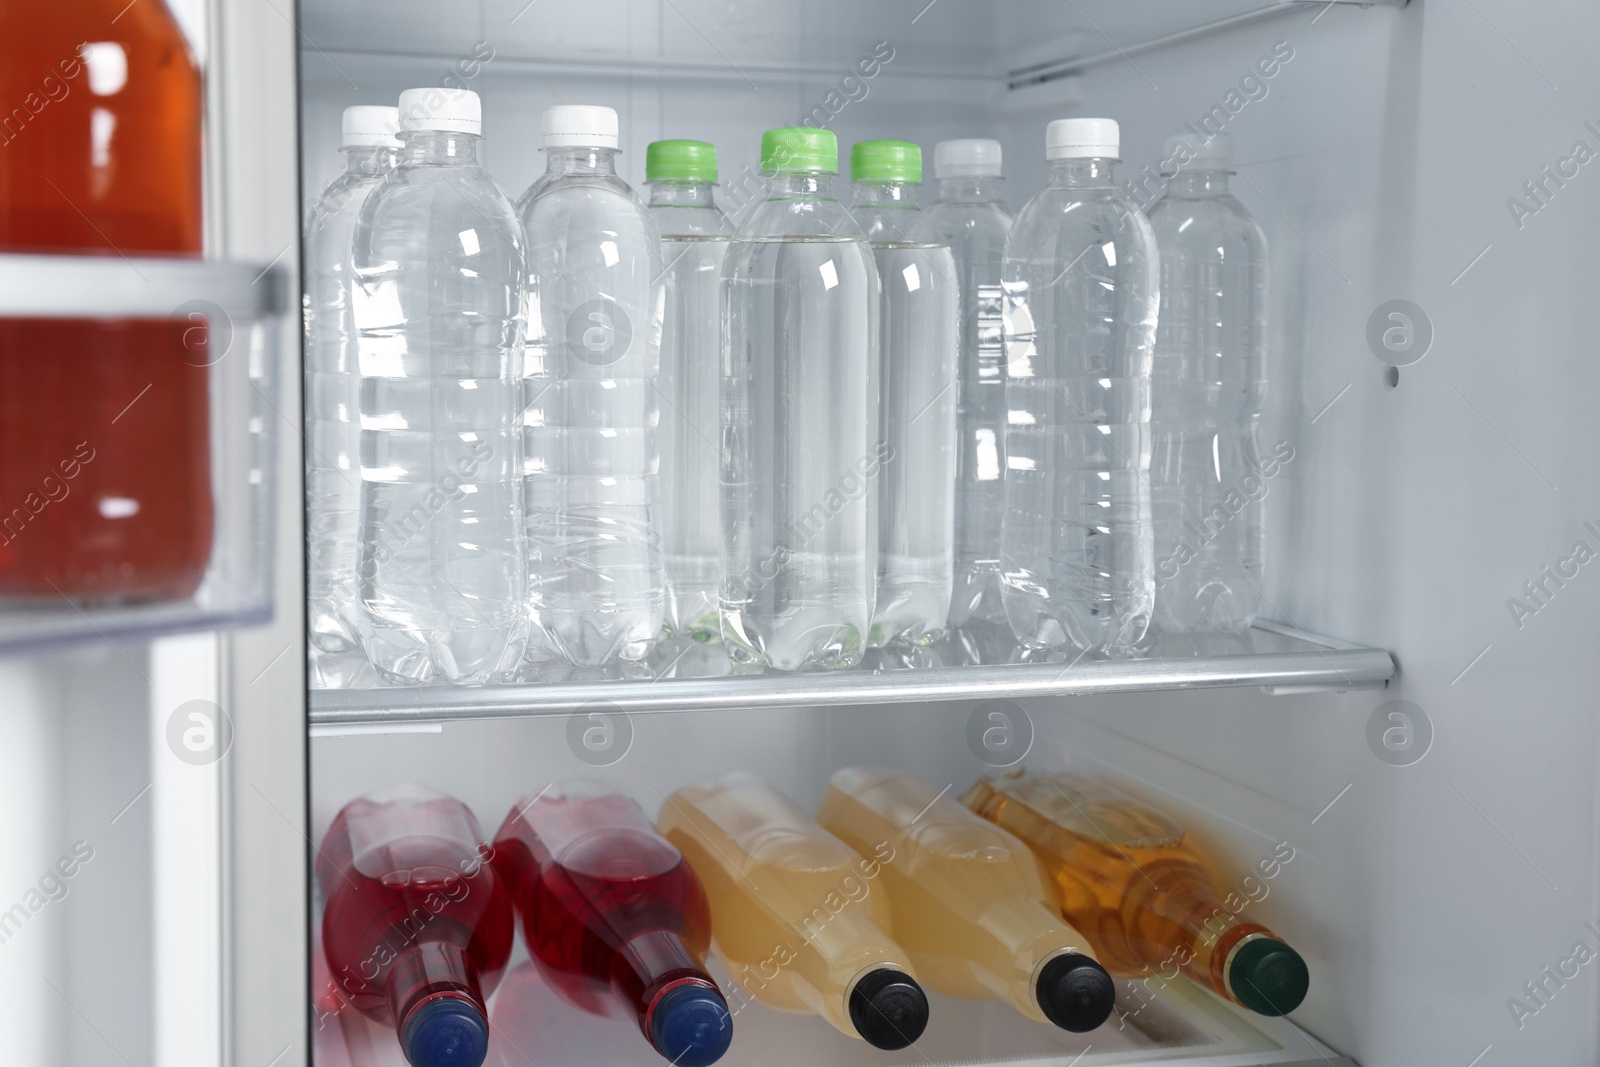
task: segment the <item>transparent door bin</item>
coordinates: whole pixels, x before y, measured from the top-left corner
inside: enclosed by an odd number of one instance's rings
[[[0,432],[0,653],[58,647],[122,636],[147,636],[265,622],[271,615],[274,448],[282,412],[274,394],[280,323],[288,305],[282,268],[192,260],[95,256],[0,255],[0,361],[47,360],[43,374],[14,361],[4,378],[16,392],[4,399],[7,423]]]

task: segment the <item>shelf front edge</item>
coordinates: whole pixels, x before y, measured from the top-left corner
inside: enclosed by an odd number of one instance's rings
[[[1396,666],[1388,651],[1360,648],[1216,657],[1082,663],[1063,668],[1057,665],[993,666],[737,678],[451,688],[316,690],[311,692],[311,725],[398,723],[563,714],[591,710],[636,713],[815,706],[1091,695],[1201,688],[1272,686],[1342,690],[1379,687],[1395,674]]]

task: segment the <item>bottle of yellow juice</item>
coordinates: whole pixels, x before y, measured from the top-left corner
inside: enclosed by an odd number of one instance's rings
[[[1060,891],[1064,916],[1090,936],[1101,959],[1118,974],[1175,976],[1176,971],[1259,1014],[1283,1015],[1301,1005],[1309,985],[1308,969],[1299,954],[1265,927],[1242,918],[1219,891],[1207,863],[1171,819],[1110,786],[1069,774],[1026,776],[1019,774],[981,779],[960,799],[971,809],[1029,843]]]
[[[893,850],[879,877],[888,898],[892,933],[930,989],[962,998],[999,998],[1031,1018],[1079,1033],[1094,1029],[1111,1014],[1114,988],[1107,971],[1094,959],[1087,940],[1062,920],[1056,893],[1027,847],[1015,837],[978,817],[913,775],[889,770],[844,769],[833,775],[816,821],[865,856]]]
[[[714,951],[751,998],[778,1009],[819,1014],[841,1031],[887,1050],[905,1048],[922,1034],[928,1019],[928,1000],[914,978],[911,960],[886,934],[890,910],[881,875],[895,856],[891,847],[858,855],[807,818],[789,799],[756,776],[738,772],[707,786],[681,788],[665,800],[658,820],[659,831],[683,853],[704,886],[710,902]]]

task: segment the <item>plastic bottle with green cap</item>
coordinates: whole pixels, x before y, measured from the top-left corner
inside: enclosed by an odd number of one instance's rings
[[[618,115],[608,106],[562,105],[546,109],[542,125],[547,171],[518,202],[527,237],[530,281],[524,449],[530,610],[529,658],[593,667],[646,659],[661,635],[664,596],[659,523],[656,431],[662,286],[659,236],[644,203],[617,173]]]
[[[1008,236],[1003,268],[1008,420],[1001,559],[1003,605],[1017,639],[1025,648],[1112,657],[1132,655],[1147,635],[1155,597],[1150,485],[1152,356],[1159,302],[1158,253],[1150,222],[1114,179],[1121,131],[1111,118],[1054,120],[1045,132],[1048,184],[1022,209]]]
[[[963,663],[1006,662],[1016,646],[1002,603],[999,547],[1004,506],[1005,442],[1008,414],[1005,398],[1005,355],[1003,339],[1001,273],[1005,244],[1013,219],[1002,198],[1002,150],[999,141],[973,138],[942,141],[934,146],[933,163],[939,198],[926,209],[950,245],[956,264],[961,307],[954,577],[949,617],[951,660]]]
[[[667,402],[661,405],[657,436],[660,451],[661,527],[665,585],[664,625],[673,645],[660,656],[675,674],[725,673],[729,662],[719,648],[696,652],[696,646],[720,642],[718,607],[721,550],[719,445],[721,332],[720,307],[722,270],[732,235],[731,225],[715,203],[713,193],[717,177],[717,154],[714,145],[690,139],[651,142],[646,152],[646,179],[650,188],[649,213],[661,235],[664,291],[659,389]]]
[[[877,571],[876,483],[886,450],[879,433],[878,276],[866,236],[833,192],[838,147],[833,133],[801,126],[767,131],[761,144],[765,194],[747,211],[734,236],[724,271],[723,443],[722,500],[724,555],[721,603],[722,635],[731,656],[742,663],[781,670],[850,668],[859,664],[868,637]]]
[[[918,647],[933,643],[945,630],[952,591],[957,444],[958,296],[955,263],[947,241],[917,201],[922,174],[920,146],[909,142],[881,140],[856,143],[851,151],[851,176],[856,196],[851,210],[871,244],[880,281],[881,424],[887,451],[879,477],[878,592],[870,640],[871,646]]]
[[[1309,971],[1302,957],[1275,933],[1244,915],[1249,904],[1265,898],[1270,883],[1295,856],[1294,847],[1282,842],[1237,881],[1239,889],[1224,895],[1210,866],[1174,820],[1107,784],[1067,773],[1032,776],[1019,773],[981,778],[961,799],[972,810],[1015,834],[1033,849],[1060,892],[1064,918],[1089,935],[1098,956],[1112,972],[1130,977],[1173,976],[1175,971],[1259,1014],[1274,1016],[1295,1011],[1309,991]]]

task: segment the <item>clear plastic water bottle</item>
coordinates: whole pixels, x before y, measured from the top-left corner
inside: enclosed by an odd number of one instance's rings
[[[401,159],[363,206],[353,244],[354,302],[361,375],[361,521],[358,573],[365,647],[372,664],[390,681],[416,684],[439,676],[463,685],[486,682],[511,670],[521,658],[526,632],[521,513],[519,394],[526,276],[522,232],[511,201],[477,162],[481,125],[480,100],[472,91],[429,88],[404,91],[400,99]]]
[[[661,235],[665,302],[661,347],[660,390],[663,399],[659,426],[662,548],[666,593],[665,621],[667,633],[701,642],[720,640],[718,600],[721,549],[719,436],[722,272],[733,228],[713,201],[718,166],[715,146],[695,140],[656,141],[647,148],[646,177],[650,185],[649,212]]]
[[[1168,138],[1163,154],[1167,191],[1148,215],[1160,250],[1161,312],[1154,351],[1152,485],[1156,622],[1163,632],[1242,631],[1250,626],[1259,607],[1266,481],[1257,430],[1266,388],[1267,255],[1264,233],[1228,188],[1232,165],[1232,137],[1222,132],[1205,140],[1191,133]]]
[[[1050,123],[1046,137],[1049,183],[1020,212],[1007,241],[1004,269],[1008,426],[1004,524],[1001,555],[1005,610],[1020,643],[1036,649],[1071,646],[1090,654],[1127,654],[1145,636],[1153,603],[1152,538],[1149,485],[1151,360],[1158,309],[1158,254],[1149,221],[1113,183],[1112,169],[1119,156],[1119,126],[1110,119],[1069,119]]]
[[[858,224],[833,194],[838,142],[831,131],[794,127],[766,131],[761,145],[766,190],[740,222],[725,265],[723,385],[723,570],[721,604],[723,639],[734,659],[784,670],[849,668],[859,664],[868,636],[877,567],[876,481],[887,450],[879,435],[878,278],[872,253]]]
[[[1010,650],[1010,633],[1002,602],[999,552],[1004,503],[1005,439],[1007,424],[1001,274],[1005,242],[1013,220],[1001,197],[1002,154],[998,140],[959,139],[939,142],[933,151],[939,198],[927,211],[950,245],[956,265],[960,300],[960,377],[958,413],[954,586],[948,624],[982,643],[972,658],[985,662],[997,661]],[[1003,639],[983,642],[989,636]]]
[[[658,376],[663,292],[659,236],[644,203],[617,174],[618,118],[613,108],[562,104],[543,113],[543,141],[548,169],[518,203],[529,246],[529,320],[525,392],[526,525],[529,551],[530,659],[558,656],[577,667],[644,659],[661,636],[664,594],[658,507]]]
[[[329,184],[310,213],[305,240],[306,279],[304,288],[306,464],[309,639],[316,649],[332,653],[352,651],[357,645],[357,548],[361,484],[358,413],[360,380],[352,302],[351,250],[356,222],[368,196],[395,163],[400,146],[397,107],[357,106],[344,109],[341,132],[346,171]]]
[[[922,175],[921,147],[909,142],[882,140],[856,143],[851,151],[851,179],[856,193],[851,211],[872,247],[880,283],[880,419],[886,449],[879,477],[878,583],[870,646],[927,646],[944,634],[951,600],[956,476],[956,413],[958,394],[958,300],[955,264],[948,244],[916,199]]]

